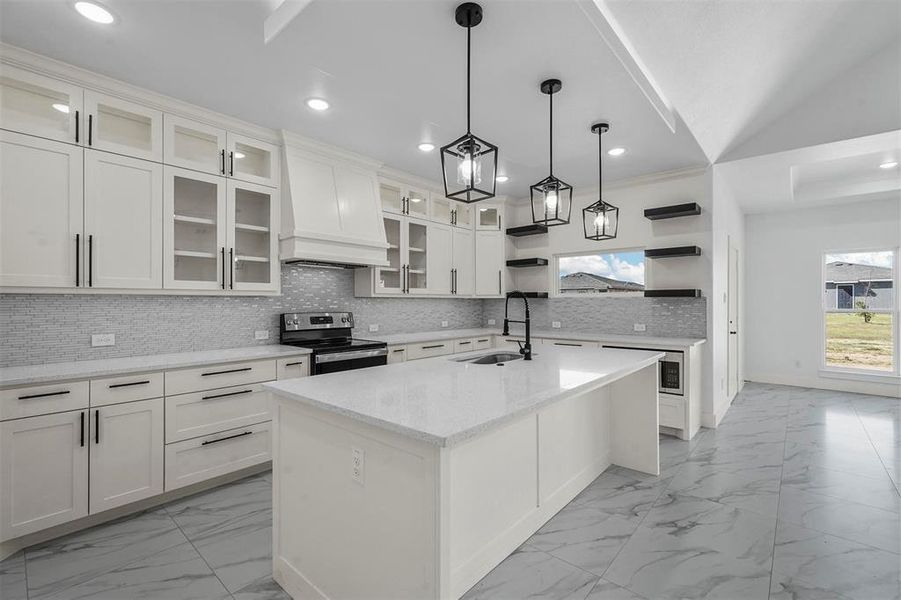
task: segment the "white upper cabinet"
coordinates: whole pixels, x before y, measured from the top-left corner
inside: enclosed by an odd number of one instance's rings
[[[504,258],[504,237],[500,232],[492,231],[476,231],[475,250],[475,292],[476,296],[485,297],[499,297],[503,295],[504,284],[503,280]]]
[[[276,145],[251,138],[228,132],[226,148],[227,175],[239,180],[277,188],[279,184],[280,163],[279,150]]]
[[[466,228],[468,229],[472,227],[472,222],[473,206],[462,202],[453,202],[452,211],[452,224],[458,227]]]
[[[430,195],[428,191],[416,188],[409,187],[406,189],[407,205],[407,209],[406,214],[425,219],[430,218]]]
[[[162,162],[163,152],[163,115],[160,111],[134,103],[88,90],[84,94],[84,110],[87,118],[82,122],[83,132],[83,143],[92,148],[158,162]]]
[[[0,257],[0,286],[37,287],[73,287],[84,285],[83,258],[83,149],[74,145],[3,131],[0,135]]]
[[[430,271],[430,260],[432,247],[429,242],[432,223],[419,219],[409,218],[405,220],[407,246],[406,283],[405,287],[407,293],[429,293],[429,281],[432,276],[439,276]]]
[[[390,214],[386,214],[383,219],[388,247],[387,252],[388,266],[374,268],[375,293],[396,294],[404,293],[404,282],[406,258],[405,220],[401,217]]]
[[[429,226],[428,247],[428,257],[430,278],[429,285],[429,292],[436,294],[447,295],[453,293],[454,285],[453,258],[452,247],[453,241],[452,226],[432,222]]]
[[[161,289],[163,282],[162,253],[163,235],[163,166],[158,163],[92,150],[85,150],[84,234],[87,242],[86,266],[88,287],[100,288]]]
[[[445,224],[453,224],[453,208],[456,203],[449,199],[436,194],[432,194],[430,212],[430,219],[435,222]]]
[[[453,294],[463,296],[471,296],[474,292],[474,245],[473,232],[467,229],[453,228],[453,259],[454,279]]]
[[[223,175],[227,174],[228,159],[226,155],[226,130],[173,115],[164,114],[164,147],[163,162],[166,164],[209,173]]]
[[[481,203],[474,203],[476,218],[476,229],[481,230],[500,230],[502,226],[502,218],[500,206]]]
[[[228,282],[227,234],[226,221],[226,178],[167,166],[164,169],[164,207],[163,211],[164,227],[164,287],[170,289],[225,290]]]
[[[0,65],[0,128],[69,143],[81,143],[79,127],[84,117],[83,102],[83,88],[7,65]]]
[[[382,209],[383,211],[398,214],[405,214],[406,208],[406,199],[401,185],[382,181],[379,185],[379,193]]]
[[[270,187],[229,180],[227,187],[227,220],[229,268],[228,273],[228,289],[251,291],[269,291],[278,290],[280,269],[277,241],[279,207],[277,191]]]

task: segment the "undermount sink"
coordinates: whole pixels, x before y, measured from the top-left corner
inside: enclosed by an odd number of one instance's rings
[[[513,360],[522,359],[522,355],[518,353],[506,352],[496,352],[494,353],[486,354],[475,357],[456,359],[459,362],[468,362],[474,364],[499,364]]]

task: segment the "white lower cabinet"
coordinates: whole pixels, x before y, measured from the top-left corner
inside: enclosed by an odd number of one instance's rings
[[[406,346],[388,346],[388,355],[387,360],[388,364],[401,363],[407,361],[407,355]]]
[[[271,413],[267,396],[260,384],[255,384],[166,397],[166,442],[170,443],[200,436],[214,434],[222,431],[271,419]]]
[[[157,495],[163,492],[163,398],[147,400],[102,407],[91,410],[90,429],[90,510],[92,514]]]
[[[267,461],[271,459],[271,422],[266,422],[234,429],[166,445],[166,490],[172,490]]]
[[[0,529],[0,539],[11,539],[88,515],[88,453],[86,423],[87,411],[74,411],[0,422]]]

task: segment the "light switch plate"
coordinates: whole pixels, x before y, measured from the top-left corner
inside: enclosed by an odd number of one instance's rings
[[[441,327],[444,328],[448,327],[448,321],[444,320],[442,321],[441,322]]]
[[[557,321],[553,321],[552,324],[552,328],[561,328],[561,322]]]
[[[115,346],[115,334],[93,334],[91,337],[91,341],[92,347]]]
[[[496,320],[494,319],[488,319],[487,324],[490,326],[496,325]]]
[[[255,330],[255,335],[254,339],[257,340],[264,340],[269,339],[269,331],[267,330],[257,330],[256,332]]]
[[[646,324],[636,323],[634,324],[633,325],[633,330],[636,332],[645,332],[646,330]]]
[[[370,324],[369,327],[369,332],[377,332],[379,329],[379,325],[377,324]]]

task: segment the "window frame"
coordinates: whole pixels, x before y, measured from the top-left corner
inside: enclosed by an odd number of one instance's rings
[[[566,258],[584,256],[638,252],[644,253],[646,247],[629,247],[606,250],[587,250],[554,254],[552,264],[553,268],[551,272],[552,284],[549,288],[551,292],[551,296],[555,298],[589,298],[620,299],[644,297],[644,291],[586,294],[563,294],[560,289],[560,258]],[[645,280],[644,285],[647,290],[651,261],[644,258]]]
[[[870,381],[879,381],[901,379],[901,361],[899,355],[901,348],[901,323],[898,318],[901,313],[901,300],[898,293],[899,284],[901,249],[897,246],[878,246],[880,247],[848,248],[825,250],[819,255],[821,272],[819,289],[820,297],[820,331],[819,372],[821,376]],[[829,306],[827,301],[826,286],[827,281],[826,270],[827,256],[839,254],[871,253],[869,252],[892,252],[892,303],[890,308],[868,308],[867,312],[892,315],[892,370],[869,369],[857,367],[843,367],[828,364],[826,355],[827,341],[827,314],[854,314],[862,310],[853,306],[854,297],[852,292],[852,307],[848,309],[838,309],[838,283],[836,283],[836,298],[833,306]]]

